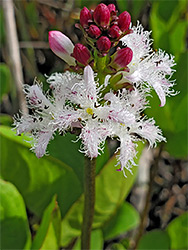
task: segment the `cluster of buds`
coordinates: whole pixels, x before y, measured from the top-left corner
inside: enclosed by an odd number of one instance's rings
[[[91,47],[97,48],[98,52],[103,56],[107,54],[111,48],[116,46],[121,38],[127,34],[131,33],[131,29],[129,29],[131,21],[131,17],[129,13],[125,11],[118,16],[117,17],[117,12],[116,8],[114,4],[104,5],[106,4],[101,3],[93,10],[89,10],[85,7],[81,10],[80,15],[80,25],[76,25],[83,30],[86,40]],[[119,52],[118,55],[121,53],[121,56],[126,54],[123,52]],[[117,62],[120,60],[116,60],[116,64]],[[127,58],[124,59],[127,61]]]
[[[130,32],[129,28],[131,20],[131,18],[130,14],[126,11],[125,11],[118,16],[117,17],[117,12],[116,8],[114,4],[110,4],[107,6],[102,3],[97,6],[95,10],[89,10],[85,7],[81,10],[80,17],[80,23],[85,32],[90,38],[94,39],[98,39],[97,42],[97,47],[99,51],[104,52],[108,51],[121,37]]]
[[[84,69],[83,68],[88,65],[92,66],[97,73],[98,68],[93,67],[93,61],[97,61],[95,57],[103,57],[108,55],[108,59],[105,66],[108,70],[108,73],[112,72],[116,72],[121,69],[127,71],[128,69],[127,65],[131,62],[133,55],[132,50],[128,47],[121,49],[118,45],[120,39],[127,34],[131,34],[131,29],[129,29],[131,20],[130,14],[126,10],[117,17],[117,12],[116,8],[114,4],[104,5],[106,4],[101,3],[93,10],[89,10],[85,7],[81,10],[80,15],[80,24],[75,25],[82,30],[87,43],[86,46],[82,44],[78,43],[74,46],[70,39],[60,32],[58,31],[51,31],[49,34],[49,38],[50,46],[54,53],[66,61],[72,68],[78,72],[80,68]],[[113,53],[109,50],[114,47]]]

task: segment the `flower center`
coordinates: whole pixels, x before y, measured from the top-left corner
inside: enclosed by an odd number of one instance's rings
[[[86,111],[89,115],[93,115],[94,114],[92,108],[87,108]]]

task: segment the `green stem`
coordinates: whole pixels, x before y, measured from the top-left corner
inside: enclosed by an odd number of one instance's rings
[[[94,214],[95,196],[95,173],[96,163],[96,159],[94,159],[90,160],[90,159],[86,157],[85,160],[84,179],[84,190],[85,198],[84,202],[83,221],[81,239],[81,249],[83,250],[90,249],[90,242],[92,226]]]

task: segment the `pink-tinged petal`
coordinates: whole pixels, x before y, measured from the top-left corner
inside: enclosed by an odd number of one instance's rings
[[[162,136],[162,132],[161,131],[158,127],[154,125],[155,123],[156,122],[152,119],[147,119],[149,120],[142,121],[137,125],[139,125],[134,131],[143,138],[145,138],[149,143],[151,147],[156,146],[156,142],[166,141],[166,139]]]
[[[35,121],[34,123],[34,118],[32,116],[28,115],[23,115],[21,118],[17,117],[15,117],[14,122],[15,128],[18,136],[19,135],[23,133],[26,133],[37,127],[37,123]]]
[[[37,158],[40,158],[46,153],[46,149],[49,142],[52,137],[53,132],[49,131],[51,132],[42,132],[44,131],[40,132],[37,143],[34,149],[35,155],[36,153]]]
[[[79,114],[79,113],[73,110],[63,110],[57,114],[52,123],[55,127],[59,129],[59,131],[64,131],[71,127],[73,127],[76,122],[78,122]]]
[[[84,128],[86,129],[82,129],[81,138],[82,138],[82,142],[84,146],[83,151],[88,157],[92,158],[96,158],[98,155],[98,146],[99,142],[96,130],[93,130],[89,128]]]
[[[134,157],[135,158],[137,153],[136,148],[136,144],[132,142],[131,138],[128,134],[120,136],[121,145],[120,146],[120,154],[118,155],[118,159],[121,166],[121,170],[122,170],[125,176],[126,177],[127,177],[125,173],[125,169],[126,169],[131,173],[132,173],[131,168],[136,165],[134,161]]]
[[[94,101],[96,101],[97,96],[96,89],[96,84],[94,80],[94,73],[91,67],[89,65],[84,68],[84,78],[86,89],[87,94],[86,92],[86,94],[88,98]]]
[[[27,98],[29,103],[31,107],[32,108],[36,109],[38,108],[43,109],[47,109],[52,108],[53,110],[53,105],[51,103],[46,97],[43,93],[41,88],[36,84],[35,84],[31,86],[26,86],[25,91],[27,94]]]
[[[108,135],[109,137],[110,133],[110,130],[105,125],[99,124],[97,122],[95,123],[88,123],[83,129],[82,127],[82,131],[79,137],[82,141],[83,145],[81,152],[86,153],[84,154],[91,158],[96,158],[99,154],[100,156],[100,152],[103,151],[103,145]]]
[[[166,98],[165,93],[162,87],[159,82],[156,82],[153,84],[152,85],[159,98],[161,102],[160,107],[163,107],[164,106],[166,102]]]
[[[67,64],[75,66],[76,65],[75,60],[71,55],[73,53],[74,45],[70,39],[65,35],[59,31],[50,31],[49,34],[49,44],[52,51],[59,57],[64,60]]]

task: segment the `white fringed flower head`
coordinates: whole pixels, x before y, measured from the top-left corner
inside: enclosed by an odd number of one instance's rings
[[[176,94],[172,89],[173,85],[174,85],[174,81],[170,81],[171,76],[175,70],[171,69],[175,64],[173,55],[169,55],[161,50],[154,52],[151,47],[152,42],[154,42],[150,38],[150,33],[152,32],[145,31],[141,24],[140,25],[138,21],[137,27],[134,26],[131,28],[133,32],[132,33],[121,38],[123,45],[127,46],[132,49],[133,53],[133,58],[128,66],[130,70],[129,72],[123,72],[124,76],[128,82],[136,84],[136,86],[140,86],[147,88],[149,92],[152,87],[156,92],[161,102],[160,106],[164,106],[166,102],[166,96]]]
[[[45,95],[42,90],[42,86],[36,82],[33,86],[27,86],[25,89],[28,106],[32,110],[31,115],[24,115],[20,118],[15,118],[15,122],[17,134],[25,133],[31,131],[34,142],[33,150],[38,158],[42,157],[46,152],[48,143],[53,138],[54,132],[65,133],[75,127],[80,129],[80,133],[77,138],[83,142],[80,151],[90,158],[95,158],[102,152],[105,141],[107,137],[116,138],[120,141],[120,153],[118,156],[120,167],[118,170],[122,170],[126,176],[125,169],[131,171],[131,165],[135,165],[134,160],[136,156],[136,143],[140,140],[145,139],[149,142],[150,146],[154,146],[158,142],[166,140],[161,133],[160,129],[154,125],[154,120],[141,117],[140,113],[147,107],[147,103],[145,99],[146,92],[140,89],[130,90],[123,89],[114,93],[110,91],[103,96],[103,91],[108,85],[108,77],[105,81],[105,85],[100,86],[96,80],[97,76],[90,66],[86,66],[83,75],[67,72],[62,74],[56,73],[48,77],[47,81],[50,85],[52,92],[52,96]]]

